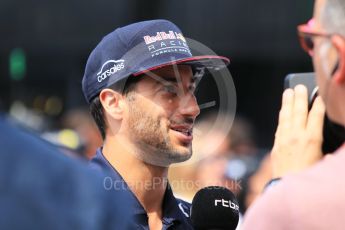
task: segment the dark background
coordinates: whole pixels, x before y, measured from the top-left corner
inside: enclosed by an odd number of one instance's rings
[[[180,27],[186,37],[192,38],[206,45],[220,55],[229,57],[232,63],[229,67],[236,87],[237,95],[237,114],[249,119],[256,127],[259,147],[269,147],[272,143],[280,104],[284,75],[293,72],[308,72],[313,70],[310,59],[300,48],[296,32],[296,26],[307,21],[312,15],[313,0],[267,0],[263,1],[245,0],[146,0],[128,0],[124,1],[108,0],[91,1],[87,0],[35,0],[0,0],[0,96],[5,110],[9,109],[14,101],[21,100],[30,108],[38,95],[46,97],[53,95],[63,99],[63,112],[77,106],[86,106],[81,90],[81,81],[86,60],[89,54],[103,36],[118,27],[141,20],[161,18],[171,20]],[[27,70],[24,78],[19,81],[11,80],[9,72],[9,56],[12,50],[18,47],[25,51]],[[61,113],[53,118],[58,119]]]

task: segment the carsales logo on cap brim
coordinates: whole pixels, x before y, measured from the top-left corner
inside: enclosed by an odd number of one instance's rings
[[[111,75],[121,70],[125,67],[124,64],[124,60],[122,59],[118,60],[109,60],[105,62],[102,66],[100,71],[97,74],[97,78],[98,82],[101,82],[106,79]]]

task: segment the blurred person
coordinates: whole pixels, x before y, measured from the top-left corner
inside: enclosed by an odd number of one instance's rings
[[[241,214],[244,214],[253,201],[260,195],[267,182],[269,182],[272,177],[271,169],[271,165],[269,157],[267,156],[267,151],[262,149],[254,155],[236,157],[230,160],[228,164],[227,169],[226,176],[231,179],[235,180],[240,186],[237,195]],[[266,155],[263,154],[266,151]]]
[[[267,183],[272,177],[272,171],[271,164],[270,155],[266,155],[261,162],[259,168],[248,178],[247,185],[247,189],[244,200],[244,210],[245,212],[247,208],[249,208],[252,203],[261,195],[264,188]]]
[[[59,152],[56,147],[32,133],[11,124],[4,115],[0,113],[0,229],[9,229],[13,230],[26,229],[78,229],[82,230],[115,229],[120,226],[124,229],[129,228],[130,198],[124,193],[118,193],[118,199],[113,198],[112,193],[105,190],[102,185],[102,176],[97,174],[85,164],[71,159]]]
[[[97,129],[97,127],[94,121],[87,110],[81,109],[74,109],[67,112],[62,119],[62,126],[66,129],[71,129],[77,132],[78,136],[80,139],[80,143],[83,147],[82,153],[87,159],[91,159],[94,155],[97,149],[102,143],[102,138],[100,134]]]
[[[197,185],[198,190],[205,187],[214,185],[219,186],[225,187],[236,193],[235,189],[232,185],[232,181],[227,178],[226,175],[227,165],[232,153],[230,148],[232,141],[228,134],[225,130],[213,129],[214,122],[217,116],[222,116],[226,122],[231,122],[232,117],[228,117],[224,114],[219,114],[213,113],[210,115],[205,117],[196,127],[201,134],[196,138],[195,143],[195,152],[198,159],[197,160],[195,170],[195,181]],[[207,135],[203,134],[207,133]]]
[[[245,119],[245,118],[240,116],[236,116],[230,131],[229,137],[231,140],[231,151],[234,155],[243,156],[252,156],[256,154],[257,154],[258,150],[257,148],[254,128],[249,120]]]
[[[145,229],[192,229],[189,215],[190,211],[190,204],[174,197],[170,186],[167,181],[168,169],[171,164],[186,161],[192,154],[193,124],[200,111],[194,93],[197,78],[192,74],[199,68],[225,68],[228,62],[227,58],[216,56],[192,56],[185,39],[177,26],[167,20],[154,20],[136,23],[117,29],[105,37],[92,52],[88,60],[83,80],[83,92],[90,107],[93,116],[104,140],[102,147],[98,149],[96,155],[91,162],[92,167],[107,171],[111,177],[110,183],[114,185],[112,192],[127,191],[135,204],[135,209],[133,213],[138,228]]]
[[[249,120],[239,116],[238,115],[235,119],[229,135],[231,141],[229,159],[227,166],[226,173],[226,177],[236,182],[236,184],[239,184],[236,195],[238,196],[239,206],[242,213],[246,210],[246,203],[245,198],[247,195],[247,191],[250,181],[248,181],[256,172],[259,168],[262,161],[268,151],[266,149],[260,148],[256,145],[256,136],[254,128]]]
[[[231,128],[228,132],[222,129],[213,129],[215,117],[221,116],[224,122],[232,122],[233,117],[225,114],[218,114],[214,113],[205,117],[203,121],[197,124],[196,128],[200,134],[197,137],[195,141],[195,152],[197,156],[197,159],[195,163],[195,177],[194,177],[196,188],[196,192],[200,189],[210,186],[220,186],[228,189],[234,193],[237,198],[242,191],[242,180],[238,177],[232,177],[230,176],[242,174],[243,170],[242,169],[246,170],[246,166],[244,162],[240,165],[245,168],[232,167],[231,161],[237,157],[237,156],[232,146],[244,146],[246,145],[244,136],[248,137],[248,134],[242,136],[237,134],[239,134],[246,129],[241,130],[243,123],[239,123],[240,118],[236,118],[233,122]],[[236,229],[241,229],[242,215],[240,215],[238,224]],[[242,148],[242,154],[245,155],[245,150],[250,148]],[[246,154],[252,154],[249,150]],[[229,173],[230,169],[232,173],[231,172],[229,177]],[[203,135],[203,133],[207,133],[207,135]],[[242,172],[238,172],[239,169]]]
[[[305,87],[300,85],[293,90],[289,89],[284,92],[274,146],[271,154],[273,178],[284,177],[280,181],[276,179],[275,186],[271,185],[263,195],[254,204],[247,213],[243,229],[343,229],[344,222],[343,215],[345,211],[345,200],[343,196],[345,192],[345,183],[342,177],[345,173],[345,145],[341,146],[336,152],[322,159],[322,130],[325,109],[329,118],[334,122],[345,126],[345,105],[343,101],[345,97],[345,0],[316,0],[313,19],[307,25],[299,26],[299,31],[304,47],[312,57],[320,95],[315,101],[310,112],[308,113],[307,91]]]
[[[63,129],[61,130],[45,132],[40,135],[42,138],[56,146],[56,147],[60,149],[61,152],[71,157],[75,158],[79,160],[85,160],[86,158],[84,153],[85,151],[85,147],[83,142],[77,132],[73,130],[69,129]]]
[[[236,196],[240,191],[241,187],[236,181],[226,176],[226,172],[228,163],[228,159],[224,157],[218,156],[208,156],[200,161],[197,166],[196,171],[196,179],[199,189],[209,186],[214,185],[224,187],[232,191]]]

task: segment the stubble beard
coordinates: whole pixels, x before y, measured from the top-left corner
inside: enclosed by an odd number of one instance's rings
[[[132,99],[129,103],[129,117],[128,121],[129,133],[129,137],[136,148],[136,156],[140,158],[143,161],[149,164],[166,167],[173,163],[179,163],[188,160],[192,154],[192,147],[190,146],[187,150],[174,147],[169,136],[169,130],[168,125],[163,123],[163,120],[159,117],[154,117],[150,112],[143,109],[138,102]]]

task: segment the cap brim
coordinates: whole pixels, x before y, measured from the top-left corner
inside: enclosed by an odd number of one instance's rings
[[[225,68],[229,65],[230,61],[228,58],[222,56],[210,55],[205,55],[201,56],[197,56],[186,58],[175,60],[168,62],[142,70],[133,74],[135,76],[137,76],[145,73],[151,71],[167,66],[172,65],[179,65],[183,64],[188,65],[195,67],[205,67],[209,69],[219,70]]]

